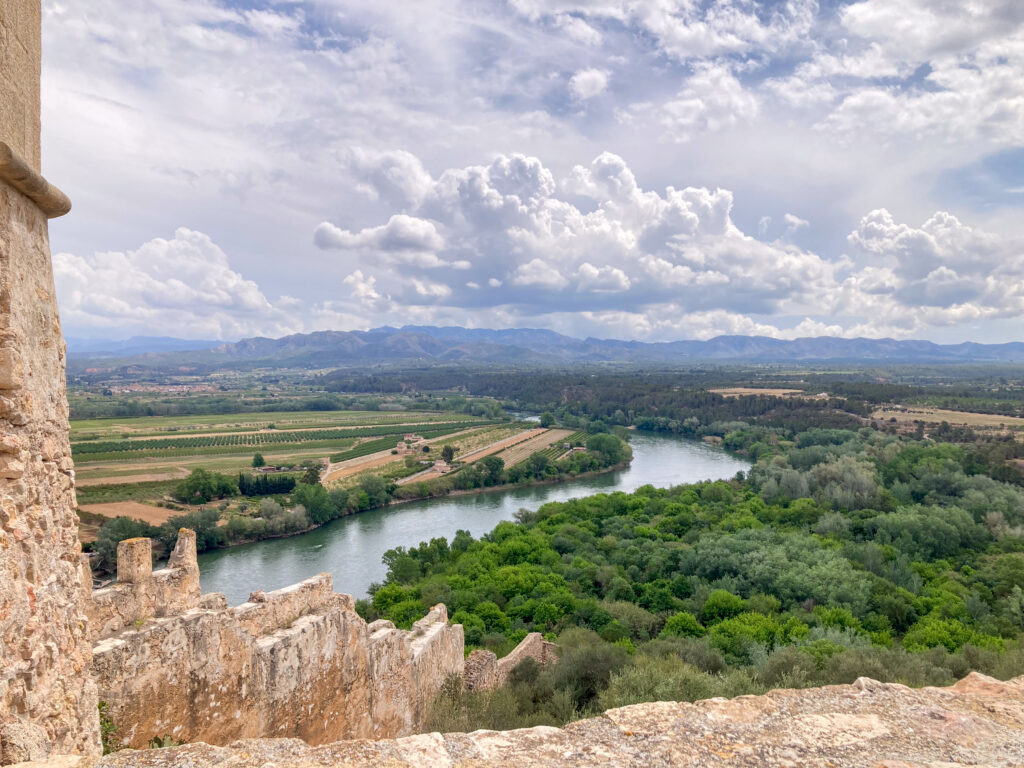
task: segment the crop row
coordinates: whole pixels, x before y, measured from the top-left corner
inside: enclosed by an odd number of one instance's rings
[[[157,453],[162,456],[181,449],[192,450],[213,447],[224,447],[267,446],[285,443],[300,444],[348,438],[397,435],[419,430],[417,426],[395,425],[381,425],[372,427],[352,428],[331,428],[297,431],[273,431],[160,439],[124,440],[95,442],[89,441],[73,444],[72,449],[73,456],[132,452]],[[494,422],[465,421],[443,423],[446,432]]]

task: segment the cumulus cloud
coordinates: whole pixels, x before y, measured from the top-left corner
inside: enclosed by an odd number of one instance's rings
[[[909,0],[863,0],[820,8],[815,0],[779,3],[604,0],[521,0],[485,5],[461,0],[411,16],[403,4],[166,0],[92,0],[86,4],[44,0],[44,119],[47,174],[73,194],[77,212],[52,228],[66,328],[110,335],[181,328],[183,334],[222,337],[407,321],[547,325],[574,333],[669,338],[720,333],[912,335],[977,325],[1021,311],[1021,230],[1014,201],[940,197],[935,183],[945,169],[969,167],[994,152],[1024,145],[1024,6],[1012,0],[965,4]],[[899,216],[880,207],[900,200]],[[153,238],[186,223],[171,239]]]
[[[134,251],[97,253],[88,257],[58,252],[54,257],[54,269],[61,311],[66,322],[119,335],[126,331],[159,330],[193,338],[229,338],[252,333],[285,334],[297,328],[286,305],[272,304],[254,282],[246,279],[230,265],[226,254],[205,234],[180,227],[170,240],[158,238],[144,244]]]
[[[594,68],[589,68],[578,71],[570,78],[568,86],[570,92],[577,100],[584,101],[599,96],[607,89],[609,72]]]

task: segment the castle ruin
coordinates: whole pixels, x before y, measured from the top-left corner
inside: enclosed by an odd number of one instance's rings
[[[0,763],[10,763],[49,750],[69,754],[96,754],[100,748],[96,690],[89,674],[92,653],[84,607],[72,464],[68,436],[68,409],[65,392],[65,349],[58,316],[48,240],[48,219],[68,213],[70,201],[40,175],[40,97],[41,13],[39,0],[4,0],[0,5]]]
[[[355,613],[351,596],[336,594],[326,573],[274,592],[254,592],[245,604],[230,608],[222,594],[201,595],[194,532],[183,530],[165,569],[153,571],[151,541],[133,538],[118,545],[118,582],[95,592],[78,541],[73,467],[69,450],[64,351],[49,256],[48,219],[68,213],[71,202],[40,175],[40,0],[0,0],[0,766],[30,760],[35,768],[252,767],[529,765],[558,766],[869,766],[1020,765],[1024,754],[1024,676],[1004,683],[974,673],[950,688],[912,689],[862,678],[852,685],[689,703],[660,702],[622,708],[560,728],[539,727],[506,733],[421,734],[429,703],[448,675],[460,674],[471,690],[499,686],[526,655],[546,664],[554,658],[554,647],[532,634],[504,660],[480,650],[464,660],[462,627],[448,624],[445,606],[437,605],[408,632],[382,620],[368,624]],[[121,744],[141,748],[154,736],[191,743],[169,749],[119,752],[101,757],[99,702],[103,698]]]

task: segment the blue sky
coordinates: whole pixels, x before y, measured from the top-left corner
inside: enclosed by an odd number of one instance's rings
[[[110,337],[151,334],[224,339],[405,323],[545,327],[571,334],[659,340],[741,333],[777,336],[836,335],[995,341],[1024,339],[1019,320],[1024,309],[1024,4],[1010,0],[966,3],[906,0],[844,2],[720,0],[450,0],[423,2],[247,0],[44,0],[44,173],[73,197],[74,212],[50,226],[58,290],[67,335]]]

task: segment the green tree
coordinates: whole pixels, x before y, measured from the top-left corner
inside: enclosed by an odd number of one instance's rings
[[[254,468],[265,467],[266,463],[262,453],[256,452],[253,457],[251,466]]]
[[[540,426],[545,428],[549,428],[556,424],[556,418],[554,414],[549,411],[543,413],[540,418]]]
[[[305,469],[300,482],[307,485],[316,485],[320,483],[320,469],[315,465],[310,465]]]
[[[452,444],[446,444],[442,447],[441,456],[445,462],[450,463],[453,461],[457,450]]]
[[[195,504],[207,503],[215,498],[223,498],[227,496],[237,495],[239,491],[237,483],[232,479],[222,474],[201,469],[196,469],[176,487],[174,494],[177,499],[186,503]]]

